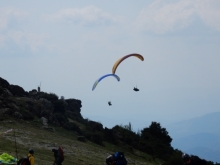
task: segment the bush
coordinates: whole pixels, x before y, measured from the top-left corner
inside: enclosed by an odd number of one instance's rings
[[[22,117],[24,120],[33,120],[35,117],[33,114],[28,111],[24,109],[21,111]]]
[[[84,130],[83,133],[82,133],[85,138],[91,140],[92,135],[93,134],[89,131]]]
[[[109,129],[105,127],[104,132],[104,138],[105,140],[114,144],[117,144],[118,142],[114,132],[114,130],[110,129]]]
[[[166,162],[162,165],[183,165],[184,164],[182,158],[181,154],[177,153],[175,153],[171,155],[167,162]]]
[[[53,93],[49,93],[48,95],[48,93],[40,92],[38,97],[47,99],[49,101],[52,103],[56,102],[57,100],[58,102],[58,96],[57,95]]]
[[[64,122],[63,127],[64,129],[72,131],[76,131],[79,135],[80,134],[82,133],[80,129],[76,124],[69,122],[65,123]]]
[[[77,140],[84,142],[86,142],[86,140],[84,136],[79,136],[78,135]]]
[[[61,126],[62,126],[66,123],[69,122],[65,115],[60,113],[55,113],[54,115],[56,119],[57,119]]]
[[[131,126],[131,125],[127,127],[126,126],[122,127],[124,126],[117,126],[119,125],[116,126],[112,128],[117,134],[120,140],[124,142],[129,145],[136,144],[133,142],[139,142],[140,138],[140,136],[132,131]]]
[[[91,141],[99,145],[103,146],[103,138],[101,133],[97,132],[96,132],[92,134]]]
[[[65,114],[67,116],[69,116],[67,117],[73,120],[77,121],[81,123],[85,123],[83,118],[82,118],[81,114],[77,113],[78,112],[66,111]]]
[[[103,125],[101,123],[93,121],[88,121],[87,125],[86,123],[86,128],[90,131],[94,132],[95,131],[103,131]]]

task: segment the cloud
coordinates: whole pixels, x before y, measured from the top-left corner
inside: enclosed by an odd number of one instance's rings
[[[25,48],[27,45],[33,53],[39,50],[39,47],[45,45],[44,40],[44,39],[48,37],[48,35],[44,34],[39,34],[28,31],[28,29],[25,30],[23,26],[24,20],[26,24],[27,23],[28,15],[28,13],[24,11],[14,7],[7,7],[3,8],[0,8],[0,47],[4,47],[6,48],[11,47],[11,44],[15,43],[15,44],[20,46],[21,49]]]
[[[41,34],[33,33],[25,31],[15,30],[11,30],[4,34],[0,34],[0,48],[3,47],[8,48],[15,44],[19,46],[21,50],[25,50],[28,46],[32,52],[36,52],[40,50],[40,48],[45,47],[49,48],[45,42],[45,41],[48,37],[48,35],[46,34]]]
[[[8,34],[8,38],[12,39],[17,45],[21,45],[20,46],[25,48],[28,45],[31,51],[33,52],[37,52],[41,46],[46,46],[45,41],[45,39],[49,36],[46,34],[37,34],[28,32],[16,31],[10,31]]]
[[[121,21],[122,18],[118,17],[116,17],[106,12],[105,12],[99,8],[94,6],[86,6],[88,7],[80,8],[71,8],[63,9],[52,15],[48,16],[47,15],[47,19],[55,22],[58,21],[65,21],[69,23],[79,24],[84,25],[101,25],[111,23],[115,23]]]
[[[209,26],[213,27],[218,30],[220,30],[220,12],[219,8],[220,6],[218,2],[218,7],[218,8],[214,5],[212,4],[217,3],[217,2],[208,0],[201,1],[197,0],[193,1],[189,0],[181,0],[177,2],[168,4],[165,4],[164,1],[158,0],[157,0],[145,8],[141,11],[135,23],[137,28],[144,31],[153,31],[157,33],[164,33],[168,32],[182,29],[187,27],[192,23],[195,18],[195,16],[199,16],[200,19]]]
[[[3,8],[0,8],[0,31],[8,28],[9,24],[14,21],[15,22],[19,22],[19,21],[27,16],[27,13],[18,9],[17,9],[13,7],[7,7]]]
[[[205,22],[206,25],[211,27],[219,31],[220,31],[220,1],[210,0],[206,0],[200,1],[198,0],[195,2],[194,3],[197,13],[201,19]]]

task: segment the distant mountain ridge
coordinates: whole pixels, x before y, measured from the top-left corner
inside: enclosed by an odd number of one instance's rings
[[[220,112],[213,112],[200,117],[195,118],[179,122],[174,123],[169,125],[168,126],[170,130],[168,131],[177,137],[181,137],[195,134],[196,133],[209,133],[217,135],[220,135],[220,129],[216,126],[220,125]]]
[[[187,120],[179,122],[176,122],[167,126],[166,127],[170,135],[173,139],[172,144],[173,147],[188,153],[190,154],[197,155],[211,161],[216,162],[220,162],[220,131],[219,127],[220,123],[220,112],[213,112],[200,117],[194,118]]]

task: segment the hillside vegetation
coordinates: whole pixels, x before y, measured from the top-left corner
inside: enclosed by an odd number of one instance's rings
[[[165,165],[183,164],[181,158],[182,152],[174,149],[171,145],[172,140],[165,128],[156,122],[152,122],[150,126],[143,129],[136,133],[132,131],[131,123],[123,126],[116,125],[112,129],[104,128],[102,124],[98,122],[85,119],[80,115],[82,104],[81,100],[73,99],[65,99],[62,95],[60,99],[56,94],[43,92],[39,90],[34,89],[28,92],[18,85],[12,85],[0,77],[0,132],[4,132],[10,129],[14,130],[0,137],[0,153],[6,152],[18,158],[25,157],[29,148],[35,148],[36,165],[45,165],[52,164],[54,158],[51,149],[56,148],[61,145],[64,149],[65,155],[65,160],[63,164],[72,165],[72,164],[83,165],[98,165],[104,164],[105,159],[108,155],[118,151],[124,152],[129,164],[142,165],[146,164],[151,165],[158,165],[162,163]],[[209,162],[210,165],[215,163]]]
[[[74,132],[67,131],[61,127],[56,127],[54,133],[46,129],[42,129],[43,125],[41,121],[36,119],[32,121],[16,120],[9,118],[7,118],[1,122],[0,130],[7,130],[13,128],[13,131],[6,134],[0,138],[0,153],[5,152],[19,158],[26,157],[29,148],[34,148],[35,152],[36,165],[45,165],[52,164],[54,159],[53,154],[51,151],[52,148],[56,148],[60,145],[64,148],[65,156],[65,160],[63,164],[72,165],[72,164],[83,165],[103,165],[106,157],[116,151],[124,151],[129,164],[135,164],[146,165],[144,164],[154,165],[158,164],[162,161],[158,159],[153,160],[151,156],[145,153],[135,150],[131,150],[129,146],[125,145],[119,146],[104,142],[105,146],[101,146],[91,142],[87,140],[86,142],[82,142],[78,140],[78,133]]]

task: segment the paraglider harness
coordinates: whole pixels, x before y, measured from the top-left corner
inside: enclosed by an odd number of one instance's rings
[[[140,90],[136,87],[135,86],[133,90],[137,92],[138,91]]]
[[[30,165],[29,156],[26,157],[28,158],[21,158],[17,163],[17,165]]]
[[[57,149],[52,149],[52,152],[54,152],[55,162],[53,162],[57,164],[55,165],[63,165],[61,164],[64,160],[64,152],[62,148],[60,147]]]
[[[110,107],[112,105],[110,101],[108,103]]]
[[[114,156],[113,154],[113,161],[114,159],[113,164],[114,165],[127,165],[127,161],[125,157],[123,152],[115,152]]]

